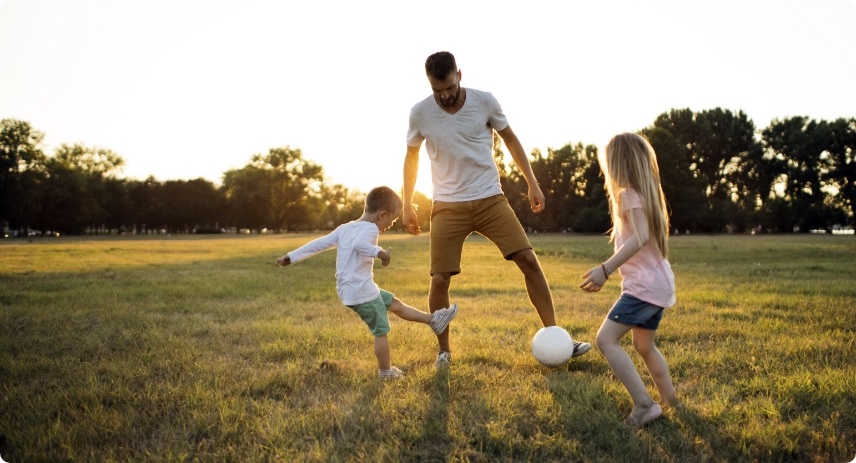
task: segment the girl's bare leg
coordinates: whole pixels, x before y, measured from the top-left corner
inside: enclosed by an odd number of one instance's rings
[[[654,342],[656,331],[642,328],[633,328],[633,341],[635,350],[640,354],[646,365],[659,392],[661,401],[665,405],[675,405],[677,401],[676,393],[666,360],[662,354],[657,348]]]
[[[633,400],[634,407],[629,418],[638,423],[649,409],[653,406],[654,402],[644,385],[634,363],[627,353],[619,344],[619,340],[632,329],[632,327],[605,319],[598,332],[596,339],[598,347],[604,355],[613,371],[625,387]]]

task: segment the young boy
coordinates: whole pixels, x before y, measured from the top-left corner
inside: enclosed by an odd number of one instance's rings
[[[403,376],[402,371],[391,364],[389,343],[387,334],[390,330],[387,311],[392,312],[402,319],[428,324],[438,336],[446,330],[450,321],[457,315],[457,304],[436,311],[432,314],[421,311],[405,304],[391,293],[381,289],[373,282],[373,266],[375,258],[379,258],[385,267],[391,260],[390,249],[385,250],[378,246],[379,234],[390,228],[402,211],[402,200],[392,189],[383,186],[372,189],[366,197],[364,213],[358,220],[343,224],[327,235],[312,241],[284,255],[277,260],[277,266],[285,266],[295,263],[332,248],[337,248],[336,271],[337,291],[342,303],[355,311],[368,326],[375,338],[374,347],[381,379],[396,379]]]

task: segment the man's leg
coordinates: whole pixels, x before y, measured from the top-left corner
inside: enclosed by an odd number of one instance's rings
[[[555,314],[551,292],[545,276],[535,253],[532,249],[525,249],[512,254],[511,258],[517,265],[523,274],[525,279],[527,291],[530,301],[536,309],[544,327],[556,325]]]
[[[429,308],[432,313],[440,309],[447,308],[450,304],[449,291],[452,275],[449,273],[439,273],[431,276],[431,281],[429,291]],[[437,335],[438,343],[440,352],[451,352],[449,337],[449,330],[448,328],[442,333]]]

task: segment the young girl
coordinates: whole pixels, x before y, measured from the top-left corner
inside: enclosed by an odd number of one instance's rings
[[[662,408],[647,391],[630,357],[619,345],[619,341],[627,332],[632,331],[634,349],[640,354],[652,376],[664,405],[675,405],[676,394],[666,361],[655,345],[654,338],[665,308],[675,304],[674,276],[667,258],[669,221],[655,153],[648,141],[640,135],[624,132],[612,138],[599,159],[601,169],[605,177],[613,226],[611,238],[614,243],[614,254],[607,260],[583,274],[582,290],[593,292],[599,291],[613,272],[619,271],[622,278],[621,294],[602,324],[596,338],[597,344],[613,370],[632,398],[634,407],[625,422],[635,427],[641,427],[662,416]]]

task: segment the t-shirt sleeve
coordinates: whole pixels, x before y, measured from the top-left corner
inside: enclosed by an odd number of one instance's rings
[[[495,130],[500,131],[508,127],[509,123],[504,113],[500,104],[493,94],[489,93],[488,92],[489,98],[490,111],[489,126]]]
[[[332,232],[326,235],[316,239],[292,251],[287,254],[291,260],[292,265],[293,264],[306,259],[314,255],[336,247],[338,242],[338,238],[341,226]]]
[[[374,226],[374,230],[368,229],[370,230],[363,231],[357,236],[354,242],[354,250],[364,256],[375,258],[382,249],[377,244],[379,236],[379,230]]]
[[[621,212],[622,216],[626,216],[626,215],[630,210],[638,208],[643,208],[642,199],[638,192],[632,189],[628,188],[628,189],[623,190],[621,197]]]
[[[409,118],[409,126],[407,134],[406,142],[408,146],[416,147],[421,145],[424,140],[424,137],[419,129],[419,118],[416,105],[411,110]]]

